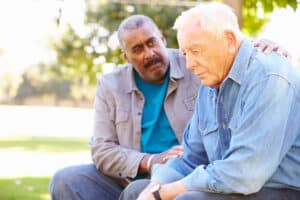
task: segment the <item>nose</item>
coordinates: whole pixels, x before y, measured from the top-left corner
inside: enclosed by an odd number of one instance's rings
[[[153,49],[148,47],[145,49],[145,58],[148,59],[152,59],[153,58],[155,54]]]
[[[186,54],[185,58],[186,56],[186,67],[191,70],[193,71],[194,70],[196,65],[194,59],[188,54]]]

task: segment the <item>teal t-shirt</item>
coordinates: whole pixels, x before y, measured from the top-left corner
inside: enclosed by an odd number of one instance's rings
[[[167,90],[169,81],[169,72],[168,70],[166,80],[162,83],[148,83],[142,80],[135,71],[135,78],[136,84],[139,89],[143,94],[145,98],[145,104],[143,109],[142,120],[141,150],[142,152],[151,153],[159,153],[163,151],[167,150],[174,146],[179,144],[179,143],[171,127],[167,117],[165,113],[163,105]]]

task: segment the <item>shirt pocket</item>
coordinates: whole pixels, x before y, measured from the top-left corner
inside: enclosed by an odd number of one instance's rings
[[[212,121],[212,122],[203,121],[199,121],[199,125],[198,128],[200,132],[203,136],[208,135],[212,133],[217,131],[218,127],[216,122]]]
[[[125,122],[128,122],[129,112],[128,110],[124,109],[118,109],[117,107],[116,112],[116,117],[115,124],[118,125]]]
[[[214,161],[219,156],[215,153],[218,151],[216,151],[218,144],[218,127],[216,123],[212,122],[202,121],[203,122],[199,122],[199,124],[198,128],[201,134],[203,144],[207,155],[210,162]]]

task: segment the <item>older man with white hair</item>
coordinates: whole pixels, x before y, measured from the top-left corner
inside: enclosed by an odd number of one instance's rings
[[[228,6],[220,3],[203,3],[183,13],[176,20],[177,37],[180,49],[186,57],[187,67],[193,71],[199,78],[202,84],[199,89],[194,113],[185,131],[183,141],[184,153],[182,157],[169,160],[165,165],[157,165],[153,167],[151,182],[144,180],[134,182],[128,186],[121,196],[121,199],[135,199],[139,195],[138,200],[151,199],[159,200],[180,199],[215,200],[226,199],[267,200],[300,199],[300,76],[299,72],[284,58],[272,53],[267,55],[257,51],[248,39],[244,37],[239,29],[236,17]]]

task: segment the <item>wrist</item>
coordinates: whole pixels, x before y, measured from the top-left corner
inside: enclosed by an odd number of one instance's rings
[[[162,200],[159,192],[161,188],[161,185],[158,183],[154,184],[153,183],[153,187],[152,185],[150,191],[151,192],[153,197],[154,197],[155,200]]]
[[[151,154],[153,155],[150,155],[147,161],[146,167],[149,174],[151,173],[152,161],[155,155],[156,154]]]
[[[139,174],[144,174],[148,173],[147,166],[147,162],[150,156],[149,154],[145,154],[142,158],[139,164],[138,173]]]

